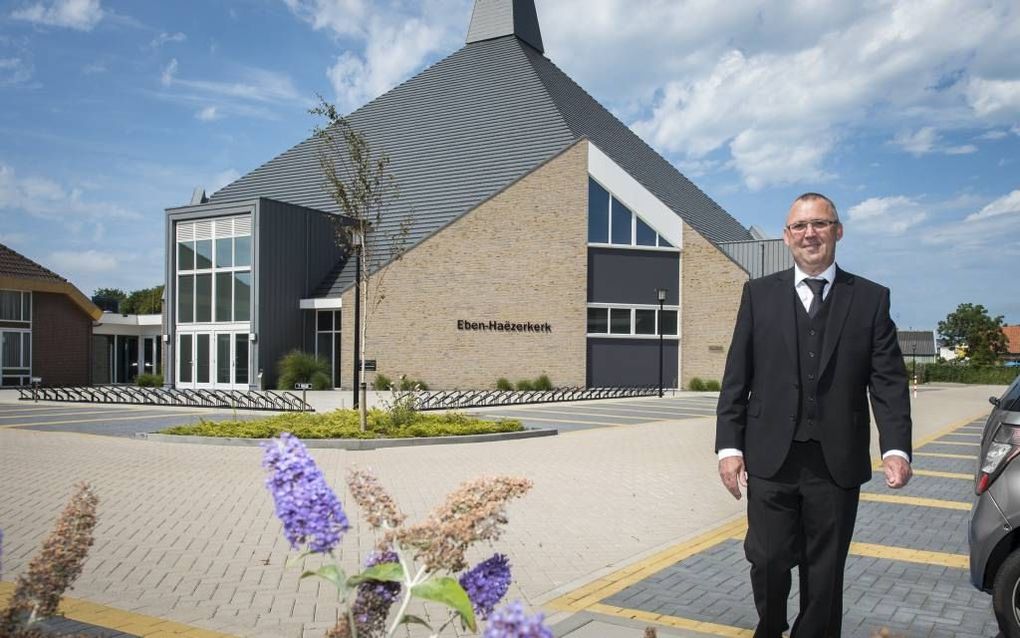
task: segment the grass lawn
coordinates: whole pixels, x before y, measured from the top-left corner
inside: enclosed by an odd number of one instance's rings
[[[407,438],[516,432],[525,430],[520,421],[508,419],[487,421],[461,413],[436,414],[416,412],[390,412],[374,409],[368,411],[367,428],[365,432],[360,432],[356,410],[337,410],[321,413],[293,413],[274,415],[261,419],[237,421],[201,421],[197,424],[171,427],[160,431],[161,434],[262,439],[275,437],[285,431],[303,439],[347,438],[354,439]]]

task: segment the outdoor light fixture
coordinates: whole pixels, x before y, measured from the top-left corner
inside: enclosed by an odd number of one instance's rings
[[[659,311],[657,319],[657,327],[659,335],[659,370],[658,393],[659,398],[663,398],[663,331],[662,326],[663,308],[667,293],[667,289],[661,288],[657,288],[656,293],[659,306]]]
[[[249,333],[249,341],[253,343],[257,342],[257,334],[255,333]]]
[[[163,334],[162,337],[163,342],[165,343],[169,343],[170,341],[170,335],[168,334]]]

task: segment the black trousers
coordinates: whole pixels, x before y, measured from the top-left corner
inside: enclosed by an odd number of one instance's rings
[[[791,585],[791,569],[799,565],[800,593],[800,610],[791,633],[792,638],[839,638],[841,631],[844,568],[854,527],[860,488],[845,489],[835,484],[825,464],[820,444],[814,441],[795,442],[778,474],[767,479],[753,476],[748,478],[748,530],[744,545],[746,556],[751,565],[751,578],[755,604],[760,617],[754,638],[779,638],[787,627],[787,606]]]

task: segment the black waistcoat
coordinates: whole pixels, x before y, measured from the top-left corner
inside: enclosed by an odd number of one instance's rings
[[[819,440],[819,418],[817,396],[819,377],[819,366],[826,322],[829,312],[831,294],[826,297],[814,318],[810,319],[795,289],[794,294],[800,380],[800,406],[794,439],[798,441]]]

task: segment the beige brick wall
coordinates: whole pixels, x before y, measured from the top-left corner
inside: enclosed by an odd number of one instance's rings
[[[587,248],[587,141],[581,141],[406,253],[403,258],[383,270],[382,302],[369,313],[366,357],[377,361],[378,371],[394,379],[401,374],[425,381],[432,389],[493,387],[499,376],[514,380],[548,374],[554,384],[576,386],[585,384]],[[552,334],[458,330],[457,320],[550,323]],[[352,290],[343,295],[343,385],[350,388],[353,378],[354,299]]]
[[[721,380],[736,318],[743,284],[747,281],[749,275],[723,253],[688,225],[683,225],[682,285],[681,382],[685,388],[693,376],[705,380]]]

